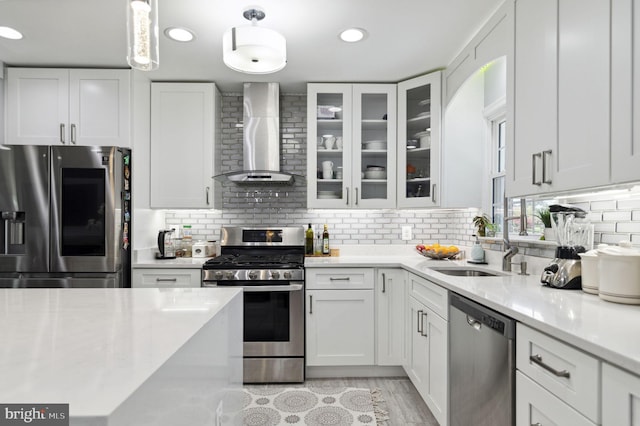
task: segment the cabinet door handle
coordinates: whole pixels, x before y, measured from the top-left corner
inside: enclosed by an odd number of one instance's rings
[[[310,299],[309,306],[309,314],[310,314],[314,313],[312,311],[312,304],[313,298],[312,300],[312,295],[310,295],[309,298]]]
[[[341,277],[337,278],[333,277],[329,277],[330,281],[350,281],[350,277]]]
[[[536,159],[538,158],[542,159],[542,153],[534,153],[536,154],[532,154],[532,184],[538,186],[542,184],[542,180],[537,180],[536,173],[536,167],[537,163]]]
[[[432,184],[431,193],[431,198],[433,203],[436,203],[436,194],[435,196],[436,188],[436,184]]]
[[[71,124],[71,142],[72,144],[76,144],[76,126],[75,124]]]
[[[346,188],[346,205],[349,205],[349,188]]]
[[[355,189],[355,205],[358,205],[359,193],[358,194],[359,189],[357,186]]]
[[[209,195],[210,187],[207,186],[205,190],[206,190],[206,204],[209,205],[210,205]]]
[[[552,184],[552,180],[551,179],[547,177],[547,169],[548,171],[547,163],[552,153],[552,150],[546,150],[542,152],[542,183],[548,184]]]
[[[424,323],[424,319],[427,318],[428,320],[428,314],[427,312],[423,312],[421,316],[422,325],[422,329],[421,334],[423,337],[428,337],[428,335],[425,329]]]
[[[423,311],[422,310],[418,310],[417,313],[417,332],[422,335],[422,331],[420,327],[421,325],[421,319]]]
[[[556,376],[561,377],[570,378],[570,372],[566,370],[559,371],[543,362],[542,357],[538,354],[529,357],[530,360],[541,367],[550,372]]]
[[[539,422],[538,422],[534,424],[531,424],[531,426],[544,426]]]
[[[385,293],[386,291],[386,274],[384,273],[382,273],[382,293]]]
[[[156,281],[159,282],[177,282],[177,278],[156,278]]]
[[[64,144],[66,143],[65,138],[65,125],[66,124],[62,123],[60,125],[60,141],[63,145]]]

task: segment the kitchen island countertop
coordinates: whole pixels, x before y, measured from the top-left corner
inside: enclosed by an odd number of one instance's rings
[[[169,419],[179,411],[181,398],[169,405],[161,403],[174,392],[191,397],[189,390],[196,379],[198,398],[203,398],[201,386],[211,383],[211,390],[236,382],[237,388],[241,386],[241,365],[229,365],[242,355],[241,328],[242,310],[241,289],[0,289],[0,332],[3,342],[0,358],[0,400],[4,403],[68,403],[72,425],[118,425],[133,421],[136,415],[145,416],[149,420],[153,414]],[[214,424],[193,422],[179,414],[184,424]],[[235,370],[237,377],[229,375]]]
[[[563,290],[546,287],[540,284],[540,274],[535,271],[525,277],[514,272],[495,277],[465,277],[445,275],[430,268],[437,266],[462,266],[498,270],[501,266],[495,263],[488,265],[469,265],[464,260],[454,261],[442,261],[426,259],[411,247],[407,249],[371,250],[370,254],[352,250],[347,256],[310,258],[305,259],[305,268],[360,267],[399,267],[429,280],[463,296],[467,297],[532,327],[597,356],[603,360],[640,375],[640,306],[619,304],[605,301],[594,295],[577,290]]]

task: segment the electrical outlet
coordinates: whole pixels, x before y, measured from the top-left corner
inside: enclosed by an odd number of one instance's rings
[[[402,226],[401,230],[402,234],[401,238],[405,241],[413,239],[412,238],[412,231],[411,226]]]

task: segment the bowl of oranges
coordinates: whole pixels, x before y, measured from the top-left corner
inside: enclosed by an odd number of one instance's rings
[[[456,257],[460,252],[459,248],[454,245],[446,246],[435,243],[430,245],[418,244],[416,247],[417,251],[422,255],[429,258],[438,260],[445,259],[452,259]]]

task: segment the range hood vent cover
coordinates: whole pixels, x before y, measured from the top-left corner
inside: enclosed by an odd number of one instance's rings
[[[213,177],[218,180],[230,181],[239,184],[270,184],[292,184],[296,177],[305,177],[280,171],[280,131],[279,108],[279,83],[251,83],[244,83],[243,104],[243,158],[244,170],[228,172]]]

